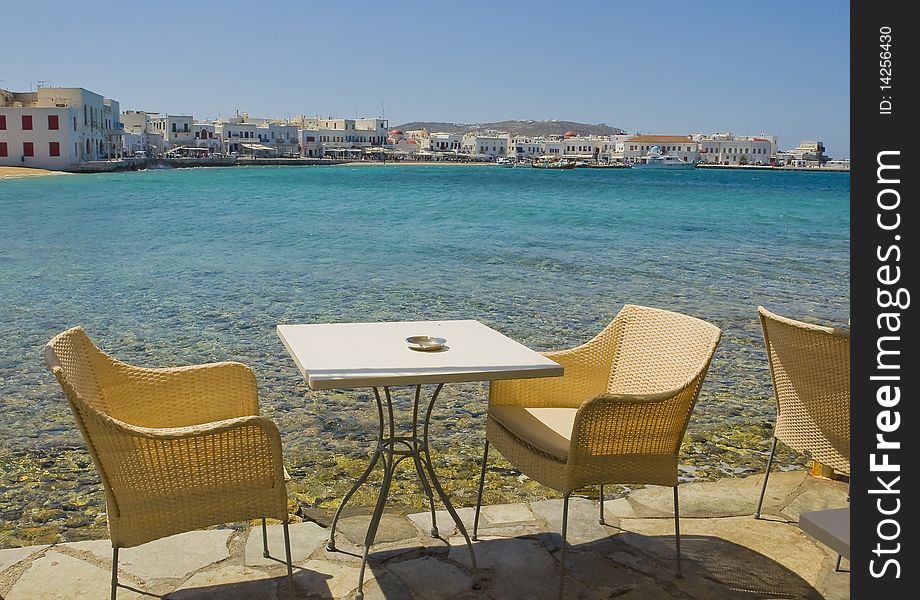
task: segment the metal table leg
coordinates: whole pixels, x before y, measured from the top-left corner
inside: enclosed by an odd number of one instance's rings
[[[476,560],[471,541],[465,527],[436,476],[430,455],[428,434],[431,415],[435,401],[444,385],[439,383],[431,397],[422,424],[422,436],[419,436],[419,411],[421,392],[421,385],[416,386],[412,415],[412,433],[408,436],[397,436],[392,398],[389,387],[383,386],[384,394],[382,398],[377,386],[373,388],[378,407],[379,427],[377,448],[370,463],[362,475],[345,496],[334,517],[327,546],[328,551],[335,550],[335,528],[342,510],[358,488],[364,483],[382,457],[384,470],[383,480],[365,538],[358,587],[355,593],[355,600],[363,600],[363,580],[370,548],[373,544],[385,507],[391,483],[397,466],[404,460],[411,458],[423,490],[428,499],[432,517],[431,535],[436,538],[438,534],[432,490],[436,492],[464,538],[470,553],[474,589],[479,589],[480,585]],[[386,401],[386,420],[384,414],[383,397]]]

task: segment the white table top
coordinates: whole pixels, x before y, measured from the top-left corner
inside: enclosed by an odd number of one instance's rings
[[[277,325],[278,334],[312,390],[329,389],[547,377],[563,375],[563,367],[551,360],[475,320]],[[445,351],[423,352],[410,349],[405,339],[414,335],[429,335],[447,339]]]

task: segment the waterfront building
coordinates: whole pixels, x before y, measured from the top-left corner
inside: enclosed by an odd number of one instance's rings
[[[775,164],[775,154],[776,138],[769,138],[765,136],[737,136],[732,133],[701,134],[696,134],[690,137],[698,143],[701,162],[709,164],[736,165],[764,165]]]
[[[223,143],[220,135],[217,131],[217,127],[214,123],[202,122],[195,122],[193,125],[193,132],[194,138],[193,145],[200,148],[206,148],[209,154],[217,154],[223,152]]]
[[[563,153],[565,144],[564,139],[560,136],[551,136],[543,141],[543,155],[555,157],[560,157]]]
[[[355,119],[308,117],[302,116],[288,122],[298,127],[302,155],[310,156],[311,149],[315,157],[322,157],[329,149],[331,154],[341,154],[341,150],[358,149],[385,146],[389,135],[387,119],[377,118],[361,118]],[[315,137],[317,141],[305,142],[307,137]],[[319,143],[319,147],[312,145]]]
[[[543,154],[543,145],[545,141],[543,137],[537,137],[522,135],[510,136],[508,154],[516,157],[519,159],[536,157]]]
[[[429,149],[440,152],[451,151],[457,152],[461,151],[463,144],[463,134],[457,133],[440,132],[430,133]]]
[[[427,129],[421,128],[423,129],[411,130],[405,131],[405,136],[409,139],[415,140],[418,145],[420,150],[430,150],[431,146],[430,138],[430,134]]]
[[[492,133],[488,134],[475,132],[471,132],[463,135],[461,149],[464,153],[472,155],[486,156],[492,159],[508,155],[510,135],[506,133]]]
[[[219,122],[215,124],[215,133],[219,135],[223,143],[224,153],[238,155],[250,153],[251,148],[245,148],[243,144],[251,146],[257,144],[257,125],[253,123],[245,122],[243,117],[233,117],[224,122]]]
[[[265,125],[257,127],[256,134],[258,139],[261,144],[272,147],[278,155],[286,157],[300,157],[299,129],[296,125],[277,122],[270,122]]]
[[[630,163],[641,162],[641,159],[648,155],[650,149],[657,146],[661,152],[674,156],[686,162],[697,162],[701,159],[698,147],[698,142],[691,140],[690,136],[682,135],[633,135],[624,141],[623,157],[624,161]]]
[[[563,137],[563,142],[562,155],[567,158],[587,160],[597,159],[603,143],[602,139],[592,136],[579,136],[575,131],[567,131]]]
[[[322,157],[323,149],[322,144],[319,140],[319,131],[315,128],[298,128],[301,155],[305,157],[316,158]]]
[[[0,89],[0,165],[33,167],[60,170],[70,169],[85,161],[119,159],[123,156],[123,130],[118,102],[82,88],[39,87],[36,92],[16,92]]]
[[[125,157],[151,156],[150,131],[150,123],[149,114],[143,111],[126,111],[121,113],[120,118],[124,128],[123,143],[123,153]]]
[[[826,149],[822,141],[802,141],[796,148],[790,151],[791,156],[796,166],[809,166],[807,167],[821,166],[827,162],[828,158],[825,154]]]
[[[189,145],[194,145],[193,141],[194,139],[193,130],[194,118],[190,115],[174,115],[154,113],[150,115],[150,130],[155,133],[161,135],[164,141],[164,150],[168,150],[174,148]]]

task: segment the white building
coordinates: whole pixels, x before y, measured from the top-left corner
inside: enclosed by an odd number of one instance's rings
[[[483,134],[473,132],[464,134],[462,148],[463,152],[474,155],[485,155],[492,159],[508,155],[508,150],[510,137],[507,133],[495,134]]]
[[[579,136],[573,131],[569,131],[564,134],[562,155],[567,158],[580,159],[588,160],[597,158],[599,152],[598,139],[593,137]]]
[[[174,115],[152,114],[150,117],[150,131],[158,134],[162,136],[165,143],[165,150],[187,145],[194,146],[194,137],[193,130],[194,120],[191,115]]]
[[[544,147],[545,139],[541,137],[536,137],[521,135],[511,136],[509,143],[508,154],[519,158],[530,158],[542,155],[544,152]]]
[[[124,153],[125,157],[144,156],[148,156],[151,154],[150,135],[150,121],[148,113],[141,111],[126,111],[120,114],[120,119],[124,127],[123,143]]]
[[[266,126],[257,128],[257,135],[260,142],[265,145],[273,147],[280,156],[291,157],[300,157],[300,148],[299,131],[296,125],[274,122],[270,122]]]
[[[698,142],[701,161],[708,164],[739,165],[768,165],[775,162],[775,138],[747,136],[737,136],[730,132],[691,136]]]
[[[650,149],[657,146],[661,153],[671,155],[687,162],[699,162],[700,158],[699,145],[688,136],[678,135],[633,135],[624,142],[623,159],[627,162],[632,163],[639,162],[648,154]]]
[[[61,88],[41,87],[35,92],[13,92],[0,89],[0,165],[27,166],[57,170],[67,170],[84,161],[118,159],[123,155],[123,128],[119,120],[119,103],[82,88]]]
[[[216,124],[204,122],[195,122],[193,125],[193,133],[194,139],[192,143],[195,147],[207,148],[210,154],[218,154],[223,152],[223,145],[221,137],[217,130]]]
[[[543,142],[543,155],[555,157],[558,157],[562,155],[564,147],[564,143],[563,139],[553,135],[551,138],[547,139]]]
[[[796,163],[805,166],[820,166],[826,162],[828,158],[825,154],[825,147],[822,141],[802,141],[796,148],[790,151]]]
[[[302,130],[315,130],[323,149],[343,149],[381,147],[386,144],[388,135],[387,119],[373,118],[347,119],[337,118],[315,118],[301,117],[296,120]]]
[[[429,139],[430,143],[429,148],[433,151],[443,152],[450,151],[459,152],[463,144],[463,134],[457,133],[440,132],[430,133]]]
[[[224,145],[224,152],[227,154],[234,154],[238,155],[249,154],[251,149],[243,146],[244,143],[249,146],[258,145],[257,133],[258,127],[255,123],[239,122],[221,122],[215,124],[215,131],[220,137]],[[230,120],[240,121],[236,117]]]
[[[414,140],[418,145],[420,150],[431,150],[431,143],[430,134],[427,129],[421,128],[423,129],[411,130],[405,131],[405,137],[410,140]]]

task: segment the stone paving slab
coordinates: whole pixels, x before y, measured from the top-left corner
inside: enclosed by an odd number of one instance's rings
[[[294,572],[295,583],[299,589],[312,596],[323,598],[345,598],[357,588],[359,570],[359,566],[320,560],[309,560],[300,564],[301,569]],[[374,582],[374,573],[369,568],[365,575],[365,587]]]
[[[802,512],[846,504],[847,485],[813,478],[801,473],[776,473],[768,484],[768,517],[756,521],[752,515],[759,493],[760,477],[681,485],[681,540],[685,578],[677,579],[671,488],[645,488],[605,504],[607,525],[600,525],[597,500],[574,496],[570,499],[566,596],[580,600],[726,600],[738,598],[803,597],[842,600],[848,598],[849,574],[833,572],[836,555],[803,534],[791,518]],[[446,512],[438,512],[440,539],[429,537],[430,513],[385,514],[365,574],[365,600],[502,600],[519,598],[555,600],[558,593],[562,499],[482,507],[480,539],[474,546],[482,589],[474,590],[469,551]],[[342,519],[335,553],[324,549],[329,527],[310,522],[291,525],[295,588],[291,597],[285,569],[282,526],[268,526],[269,546],[274,560],[262,558],[261,526],[244,531],[213,529],[177,535],[121,552],[121,583],[173,600],[295,598],[299,600],[352,598],[357,585],[361,551],[369,516]],[[52,598],[64,600],[108,598],[112,547],[105,540],[0,551],[0,599]],[[120,587],[118,600],[150,597]],[[473,509],[467,506],[458,510],[471,528]]]
[[[569,501],[567,539],[570,544],[579,544],[594,541],[608,536],[612,533],[608,526],[599,524],[599,506],[597,502],[589,499],[572,496]],[[546,500],[529,503],[529,508],[546,523],[547,531],[556,532],[561,532],[563,505],[562,500]]]
[[[279,596],[279,578],[272,578],[264,572],[237,565],[228,565],[218,569],[201,572],[195,575],[182,584],[179,589],[167,595],[165,600],[202,600],[216,598],[223,600],[251,600],[255,599],[276,600]],[[122,598],[120,589],[118,599]]]
[[[263,543],[261,526],[254,526],[249,531],[244,550],[244,565],[249,566],[276,566],[286,560],[283,531],[283,527],[277,526],[267,527],[270,558],[263,557]],[[307,559],[319,548],[325,546],[329,536],[328,530],[312,522],[290,524],[289,528],[292,562],[298,563]]]
[[[184,578],[197,571],[212,564],[229,558],[230,554],[227,544],[234,531],[227,529],[211,529],[184,533],[153,541],[137,547],[120,549],[119,554],[119,573],[123,572],[143,580],[151,580],[169,578]],[[110,567],[112,554],[111,544],[107,539],[63,544],[64,547],[79,551],[88,552]]]
[[[752,515],[756,509],[762,485],[763,476],[753,476],[748,478],[729,480],[733,483],[727,486],[723,481],[705,482],[679,486],[680,517],[715,517]],[[662,517],[673,516],[673,488],[664,486],[649,486],[631,492],[627,498],[613,500],[605,503],[605,511],[613,515],[628,518]],[[806,481],[806,474],[802,472],[776,472],[770,476],[764,501],[764,512],[773,512]]]
[[[6,600],[33,600],[45,598],[53,598],[57,600],[98,600],[110,597],[110,572],[68,555],[52,550],[33,562],[17,581],[6,596]],[[119,600],[135,600],[149,597],[121,588],[118,595]]]
[[[0,550],[0,572],[5,571],[20,562],[48,547],[46,546],[30,546],[32,547],[16,548]]]

